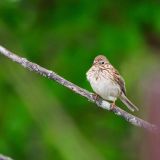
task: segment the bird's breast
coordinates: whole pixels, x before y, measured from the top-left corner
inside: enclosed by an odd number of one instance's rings
[[[87,73],[87,78],[89,81],[93,90],[104,99],[113,101],[119,96],[120,90],[119,85],[116,84],[111,77],[112,76],[107,73],[108,72],[97,71],[89,70]]]

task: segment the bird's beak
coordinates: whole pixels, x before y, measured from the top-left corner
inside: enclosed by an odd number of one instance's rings
[[[97,63],[94,61],[93,64],[94,65]]]

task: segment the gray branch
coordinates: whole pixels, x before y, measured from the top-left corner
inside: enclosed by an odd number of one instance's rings
[[[111,109],[111,104],[108,102],[102,99],[95,100],[93,93],[90,92],[68,81],[54,72],[45,68],[44,68],[37,64],[27,60],[28,59],[19,56],[13,53],[5,48],[1,46],[0,47],[0,53],[13,61],[18,63],[28,70],[35,72],[43,76],[55,81],[64,86],[68,88],[74,92],[86,98],[90,101],[96,104],[97,104],[97,106],[110,111],[117,115],[121,117],[130,123],[136,126],[144,128],[152,132],[159,132],[160,130],[157,126],[141,119],[125,111],[118,107],[116,107],[113,109]]]
[[[13,160],[9,157],[7,157],[1,154],[0,155],[0,160]]]

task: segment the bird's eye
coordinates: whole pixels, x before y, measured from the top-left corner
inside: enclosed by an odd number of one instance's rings
[[[101,61],[100,64],[104,64],[104,61]]]

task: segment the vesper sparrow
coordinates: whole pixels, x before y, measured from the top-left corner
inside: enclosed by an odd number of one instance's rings
[[[92,66],[88,71],[86,74],[87,76],[88,81],[90,82],[91,86],[95,93],[104,99],[112,102],[111,107],[112,108],[114,108],[115,104],[115,100],[116,101],[118,97],[131,111],[138,110],[136,111],[140,110],[126,97],[126,92],[125,83],[123,79],[117,70],[113,67],[105,56],[101,55],[100,55],[95,58]]]

